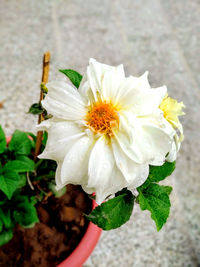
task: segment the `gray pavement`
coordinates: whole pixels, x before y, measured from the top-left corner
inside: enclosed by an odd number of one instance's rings
[[[185,103],[186,107],[186,116],[182,118],[185,134],[185,139],[177,160],[177,168],[174,174],[165,182],[172,185],[174,189],[171,198],[172,206],[170,216],[167,223],[158,234],[148,212],[142,212],[136,205],[131,220],[121,228],[110,232],[104,232],[99,243],[85,266],[108,267],[178,266],[198,266],[200,262],[200,181],[199,177],[200,169],[199,157],[200,153],[200,73],[200,2],[196,0],[150,0],[72,0],[43,0],[39,1],[31,0],[0,0],[0,102],[4,100],[4,108],[0,109],[0,122],[6,130],[8,136],[17,128],[22,130],[35,131],[36,118],[25,113],[33,102],[38,101],[41,75],[41,60],[44,51],[50,50],[52,55],[50,80],[57,78],[65,78],[56,71],[60,68],[73,68],[79,71],[83,72],[90,56],[108,64],[117,64],[124,63],[127,75],[140,75],[147,69],[150,73],[150,80],[153,86],[167,85],[170,95]]]

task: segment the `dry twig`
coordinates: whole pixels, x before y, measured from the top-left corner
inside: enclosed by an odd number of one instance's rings
[[[48,81],[48,77],[50,62],[50,52],[46,52],[44,55],[43,60],[43,68],[42,79],[42,83],[46,84]],[[43,131],[38,131],[37,134],[36,145],[34,157],[34,159],[35,161],[37,157],[40,152],[41,145],[42,141]],[[40,124],[44,119],[44,115],[42,114],[40,114],[38,120],[38,124]],[[42,101],[44,97],[44,93],[41,88],[40,95],[40,102]]]

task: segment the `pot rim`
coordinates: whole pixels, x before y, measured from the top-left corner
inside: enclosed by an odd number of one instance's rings
[[[88,258],[94,249],[99,239],[102,232],[102,229],[101,229],[96,225],[91,222],[90,221],[87,229],[79,244],[78,245],[68,257],[62,262],[58,265],[56,266],[59,267],[81,267]],[[92,207],[93,209],[98,206],[96,202],[93,199],[93,205]]]

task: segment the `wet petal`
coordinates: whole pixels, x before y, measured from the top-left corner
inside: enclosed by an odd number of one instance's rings
[[[69,120],[76,120],[80,119],[84,117],[86,113],[86,105],[85,105],[83,97],[79,94],[78,90],[74,88],[68,84],[62,81],[56,81],[47,84],[48,92],[48,93],[45,98],[42,102],[42,106],[52,115],[58,118]]]
[[[71,148],[67,153],[64,159],[61,172],[61,181],[64,185],[67,181],[67,183],[80,184],[86,184],[85,177],[87,180],[88,163],[90,152],[90,151],[92,147],[93,140],[87,136],[84,136],[77,140]]]

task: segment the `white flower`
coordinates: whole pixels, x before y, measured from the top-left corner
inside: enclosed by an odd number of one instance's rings
[[[167,121],[163,118],[163,113],[159,107],[167,91],[166,87],[152,89],[149,84],[147,78],[147,73],[138,78],[131,76],[126,78],[124,74],[123,65],[114,67],[99,63],[95,59],[90,59],[89,65],[78,90],[66,83],[61,81],[50,82],[46,85],[48,89],[48,94],[42,102],[43,107],[54,117],[39,124],[39,129],[48,131],[48,140],[44,152],[38,157],[56,160],[58,165],[56,173],[56,178],[57,190],[69,183],[80,184],[87,193],[96,192],[96,199],[99,204],[108,196],[126,187],[136,188],[145,182],[149,173],[149,164],[154,165],[161,165],[164,163],[166,154],[171,150],[173,137],[175,135],[175,131]]]
[[[184,106],[183,102],[179,102],[179,104],[175,99],[169,98],[167,93],[166,95],[161,104],[160,103],[160,108],[163,112],[163,115],[164,117],[167,121],[177,132],[176,131],[173,139],[172,148],[169,153],[166,159],[168,160],[166,161],[172,162],[176,160],[177,152],[179,151],[181,143],[183,140],[184,139],[183,130],[182,124],[180,122],[178,117],[184,115],[185,113],[181,110],[186,107]]]

